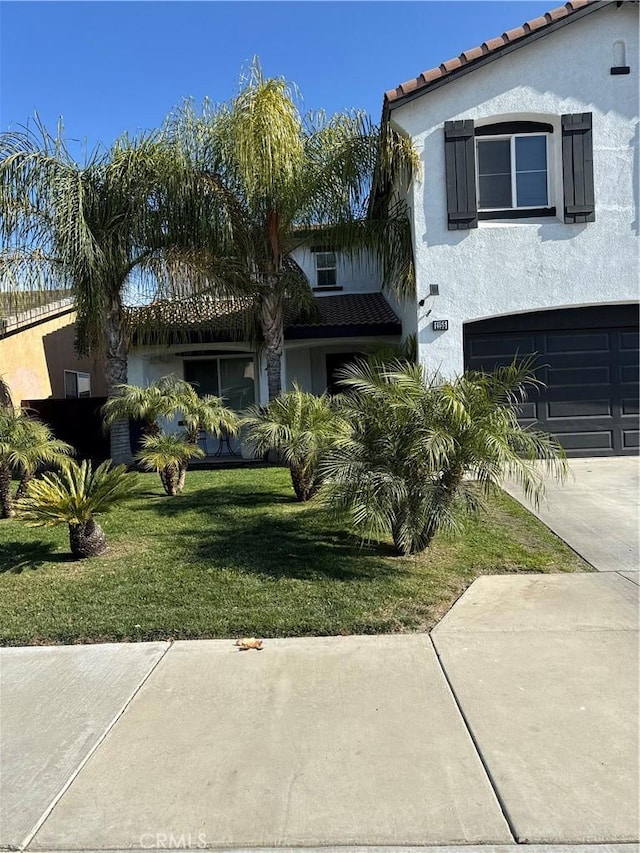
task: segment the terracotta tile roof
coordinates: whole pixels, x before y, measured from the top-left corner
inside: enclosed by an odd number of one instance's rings
[[[128,311],[128,322],[135,339],[141,343],[147,339],[147,332],[152,340],[162,328],[171,336],[171,332],[191,332],[210,335],[219,341],[241,339],[246,333],[251,305],[250,299],[233,299],[221,300],[206,295],[173,302],[161,302]],[[380,334],[392,334],[401,332],[401,323],[381,293],[366,293],[315,297],[316,315],[312,318],[304,318],[288,309],[285,319],[286,332],[295,338],[303,330],[310,331],[317,330],[317,336],[322,338],[324,329],[340,327],[364,327],[372,334],[384,327]]]
[[[458,56],[445,61],[437,67],[423,72],[417,77],[400,84],[397,88],[385,92],[385,105],[393,107],[405,98],[421,90],[425,90],[453,74],[460,69],[474,63],[479,63],[486,57],[544,30],[562,19],[567,18],[589,6],[601,8],[609,4],[595,0],[573,0],[564,5],[553,9],[542,16],[526,22],[521,26],[507,31],[498,37],[487,40],[480,45],[464,51]]]

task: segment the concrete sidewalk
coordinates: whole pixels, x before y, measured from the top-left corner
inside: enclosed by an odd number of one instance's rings
[[[264,848],[389,848],[466,844],[464,851],[511,853],[516,841],[551,844],[538,853],[558,853],[560,844],[606,843],[602,853],[630,853],[633,848],[619,843],[637,841],[637,585],[620,574],[484,577],[474,583],[432,634],[267,640],[263,651],[238,652],[230,640],[142,644],[13,649],[0,650],[3,774],[1,796],[0,846],[42,851],[98,851],[173,847]]]
[[[599,571],[637,571],[640,567],[640,456],[569,459],[569,477],[563,485],[549,479],[546,484],[546,498],[537,509],[525,499],[521,490],[516,484],[505,484],[505,490],[522,503],[582,557]]]

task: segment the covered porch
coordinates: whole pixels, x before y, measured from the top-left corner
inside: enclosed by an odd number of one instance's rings
[[[211,394],[224,398],[229,407],[240,414],[253,404],[262,405],[268,401],[266,362],[261,352],[247,341],[233,340],[233,330],[220,326],[224,316],[211,317],[211,305],[208,317],[202,306],[200,312],[182,318],[175,313],[168,326],[166,343],[151,345],[138,344],[131,347],[128,363],[128,382],[143,387],[169,374],[173,374],[193,384],[201,395]],[[402,324],[380,292],[317,298],[318,311],[313,323],[289,321],[285,330],[285,342],[282,360],[282,387],[289,390],[295,383],[303,390],[316,394],[337,392],[336,371],[344,364],[382,344],[401,344]],[[251,458],[252,454],[241,436],[219,438],[203,434],[199,442],[206,455],[206,462]],[[180,429],[180,418],[164,425],[167,430]]]

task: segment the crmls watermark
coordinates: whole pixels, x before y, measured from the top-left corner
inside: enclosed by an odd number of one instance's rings
[[[195,834],[189,833],[176,834],[172,833],[146,833],[140,837],[140,847],[143,849],[165,849],[169,850],[184,849],[207,849],[207,844],[206,835],[202,833]]]

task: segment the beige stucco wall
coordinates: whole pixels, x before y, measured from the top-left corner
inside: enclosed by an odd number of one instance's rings
[[[20,329],[0,338],[0,374],[9,385],[14,403],[18,405],[24,400],[33,400],[51,397],[64,398],[64,370],[72,370],[90,373],[91,379],[91,396],[106,396],[106,386],[103,373],[93,359],[78,356],[74,350],[74,335],[75,313],[71,312]]]

